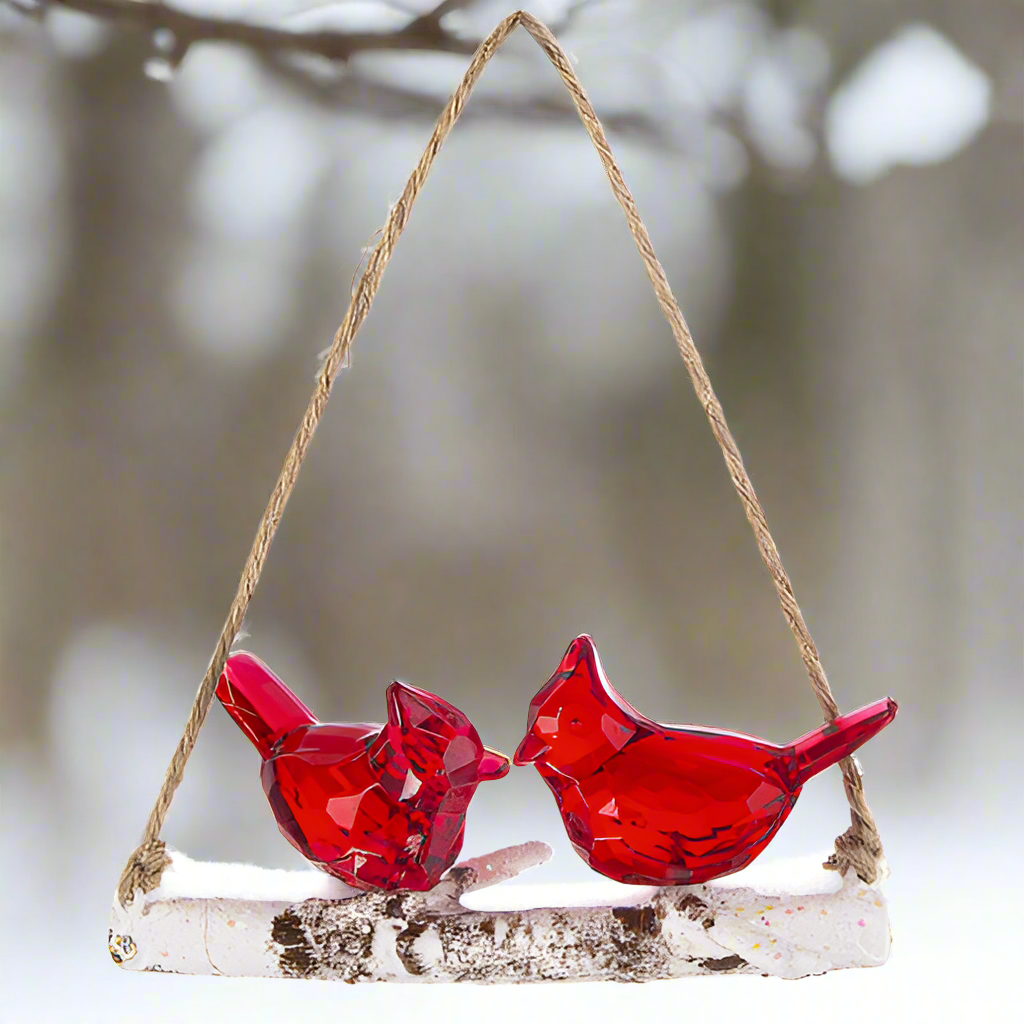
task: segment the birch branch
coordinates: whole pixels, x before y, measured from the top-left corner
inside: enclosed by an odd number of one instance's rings
[[[244,865],[201,865],[175,852],[160,887],[124,909],[115,899],[109,941],[112,957],[126,969],[190,974],[285,977],[347,981],[519,983],[566,980],[635,982],[712,974],[759,974],[795,978],[842,968],[881,965],[888,957],[890,939],[887,904],[879,889],[863,884],[850,872],[845,880],[822,870],[818,861],[784,870],[790,882],[754,888],[722,881],[704,885],[660,888],[598,884],[597,898],[579,899],[579,887],[512,887],[486,894],[482,910],[466,907],[463,897],[495,885],[549,859],[551,850],[535,841],[467,861],[453,868],[431,892],[356,892],[322,873],[269,871]],[[576,906],[546,906],[575,894]],[[486,909],[486,903],[501,900],[506,909]]]

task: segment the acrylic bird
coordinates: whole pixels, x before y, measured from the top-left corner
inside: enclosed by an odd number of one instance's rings
[[[515,765],[535,764],[554,796],[573,847],[593,869],[624,883],[664,885],[693,884],[736,872],[749,864],[765,849],[791,811],[806,781],[850,754],[894,719],[898,705],[887,698],[842,716],[782,747],[760,738],[694,725],[663,725],[644,717],[622,698],[608,682],[592,639],[584,634],[572,642],[558,668],[530,704],[526,734],[513,757]]]
[[[229,657],[215,692],[225,709],[263,758],[261,780],[281,833],[313,864],[359,889],[431,889],[456,859],[462,847],[466,812],[479,782],[502,778],[510,770],[507,756],[484,747],[475,728],[462,712],[436,695],[396,681],[387,688],[388,723],[321,724],[298,698],[258,657],[241,651]]]

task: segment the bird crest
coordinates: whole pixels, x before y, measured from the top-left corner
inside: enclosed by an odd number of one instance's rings
[[[402,754],[421,781],[441,777],[453,788],[501,778],[508,772],[510,765],[505,756],[484,746],[475,727],[463,712],[436,695],[396,680],[387,689],[388,726],[386,730],[391,747]]]
[[[571,643],[557,669],[531,702],[527,722],[527,734],[514,755],[514,764],[527,765],[542,759],[551,768],[572,778],[579,778],[596,770],[607,759],[620,751],[636,734],[645,719],[615,692],[608,681],[595,646],[590,636],[582,634]]]

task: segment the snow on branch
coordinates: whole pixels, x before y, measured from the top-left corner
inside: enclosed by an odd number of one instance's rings
[[[796,978],[842,968],[881,965],[888,957],[890,938],[887,904],[880,891],[859,881],[852,872],[844,879],[820,869],[820,859],[777,867],[757,889],[727,879],[704,885],[657,888],[597,883],[594,893],[579,893],[592,887],[520,886],[484,891],[550,858],[550,847],[533,841],[460,863],[431,892],[356,892],[319,871],[275,871],[244,865],[202,864],[175,852],[159,888],[124,908],[115,899],[109,941],[111,956],[125,969],[205,975],[287,977],[347,981],[522,983],[560,980],[633,982],[723,973],[757,974]],[[552,905],[575,894],[575,906]]]
[[[312,5],[310,11],[295,13],[292,20],[269,22],[269,12],[260,20],[260,4],[253,4],[250,17],[219,15],[212,1],[208,12],[197,2],[187,8],[158,0],[0,0],[17,10],[40,17],[50,8],[78,12],[125,31],[148,35],[155,54],[146,67],[152,78],[169,79],[196,43],[227,43],[243,46],[257,55],[283,80],[316,102],[359,108],[386,119],[418,117],[434,119],[440,101],[426,85],[422,91],[407,84],[390,83],[349,64],[350,58],[373,53],[436,53],[470,57],[483,38],[451,28],[447,16],[471,8],[475,0],[443,0],[426,13],[415,14],[395,0],[381,0],[380,11],[398,26],[374,31],[346,27],[333,16],[331,27],[324,27],[324,9]],[[679,150],[696,131],[693,117],[659,118],[639,101],[635,110],[613,110],[602,118],[607,129],[629,135],[656,148]],[[477,97],[470,114],[475,117],[534,122],[575,122],[576,112],[565,96],[512,97]],[[574,26],[577,15],[596,0],[573,0],[560,18],[548,26],[557,34]],[[320,60],[344,69],[344,75],[325,84],[321,76],[308,74],[304,61]],[[334,4],[338,16],[345,15],[344,4]],[[319,26],[303,28],[300,22]]]
[[[192,12],[158,0],[48,0],[37,6],[64,7],[126,28],[151,32],[172,32],[181,58],[192,44],[210,41],[238,43],[258,52],[303,52],[343,61],[357,53],[377,50],[442,52],[471,55],[480,41],[462,39],[441,26],[444,16],[467,5],[473,0],[445,0],[430,12],[417,16],[413,15],[401,28],[379,32],[333,30],[303,31],[260,23],[254,20],[232,19]],[[25,0],[9,0],[17,7],[27,7]]]

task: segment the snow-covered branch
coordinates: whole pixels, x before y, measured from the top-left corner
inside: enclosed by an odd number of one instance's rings
[[[430,892],[355,892],[323,873],[275,871],[244,865],[200,864],[175,853],[159,888],[123,909],[115,900],[109,941],[112,957],[126,969],[212,975],[290,977],[349,981],[518,983],[563,980],[643,981],[722,973],[760,974],[796,978],[840,968],[880,965],[887,959],[890,941],[887,905],[879,890],[863,884],[851,873],[845,880],[820,868],[820,857],[795,868],[776,868],[775,882],[756,888],[722,882],[660,889],[598,882],[593,893],[570,887],[514,887],[478,893],[548,859],[552,851],[543,843],[531,842],[460,863]],[[574,905],[551,906],[575,897]]]
[[[468,0],[445,0],[430,12],[417,16],[413,15],[399,28],[378,32],[335,29],[308,31],[186,10],[159,0],[47,0],[49,5],[79,12],[128,29],[173,34],[173,46],[182,56],[192,44],[212,41],[237,43],[259,52],[303,52],[343,61],[358,53],[370,51],[428,51],[472,55],[480,40],[462,39],[442,26],[443,16],[468,5]],[[17,7],[26,7],[24,0],[9,0]]]
[[[397,2],[381,0],[380,9],[396,27],[368,30],[356,27],[340,3],[328,22],[325,8],[314,7],[283,21],[260,20],[260,6],[255,4],[250,18],[229,17],[190,3],[188,9],[162,0],[0,0],[19,11],[41,15],[48,9],[75,11],[126,31],[148,36],[154,54],[146,67],[153,77],[169,79],[196,43],[225,43],[243,46],[259,56],[277,77],[315,102],[348,109],[359,108],[384,119],[435,118],[441,101],[436,82],[421,89],[407,83],[390,82],[351,64],[349,59],[365,54],[436,53],[470,57],[481,43],[481,37],[451,27],[447,16],[472,6],[474,0],[443,0],[427,13],[415,14]],[[669,124],[640,105],[635,110],[617,109],[602,116],[606,128],[660,149],[682,149],[697,129],[692,115],[680,114]],[[577,116],[567,96],[477,96],[468,116],[496,120],[539,122],[575,122]],[[576,17],[596,0],[574,0],[550,27],[556,34],[573,27]],[[319,61],[344,73],[326,76],[308,73],[307,61]]]

